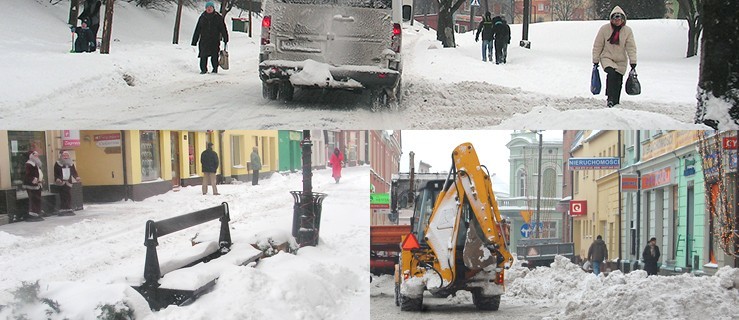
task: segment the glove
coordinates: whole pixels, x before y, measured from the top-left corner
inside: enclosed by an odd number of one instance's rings
[[[630,65],[631,67],[631,69],[635,69],[637,65],[638,64],[634,63]]]
[[[594,63],[595,64],[593,64],[595,68],[596,66],[596,69],[599,65],[599,63]]]
[[[479,39],[477,36],[475,39],[475,42],[478,42],[479,40]]]
[[[196,46],[198,44],[196,42],[192,42],[191,44],[192,46]]]

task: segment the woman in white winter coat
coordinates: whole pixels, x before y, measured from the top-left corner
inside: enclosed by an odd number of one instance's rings
[[[596,67],[600,63],[607,74],[606,85],[607,106],[610,108],[620,103],[620,97],[624,74],[626,74],[628,63],[634,70],[637,62],[637,49],[632,30],[629,26],[626,26],[626,16],[623,10],[617,5],[611,12],[610,17],[610,22],[600,28],[597,34],[593,45],[592,56],[592,61]]]

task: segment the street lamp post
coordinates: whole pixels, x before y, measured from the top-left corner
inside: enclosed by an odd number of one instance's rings
[[[542,158],[543,140],[543,136],[542,131],[537,131],[539,141],[538,150],[538,156],[537,189],[536,214],[536,222],[535,226],[536,230],[536,239],[541,238],[540,216],[541,202],[541,194],[542,172]]]

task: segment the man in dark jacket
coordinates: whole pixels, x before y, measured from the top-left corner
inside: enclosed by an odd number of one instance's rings
[[[199,49],[199,53],[201,74],[207,73],[207,61],[209,56],[211,61],[213,73],[218,73],[218,57],[220,49],[220,44],[221,38],[227,45],[228,39],[228,35],[225,23],[223,18],[214,8],[214,2],[208,1],[205,6],[206,10],[200,16],[195,29],[192,41],[193,46],[198,45]]]
[[[486,61],[488,60],[493,61],[492,47],[493,35],[494,37],[493,28],[494,22],[492,18],[490,12],[486,12],[482,22],[478,26],[475,38],[475,41],[478,42],[481,31],[482,33],[483,42],[482,45],[482,61]]]
[[[510,42],[510,27],[506,22],[504,17],[500,16],[494,18],[495,22],[493,27],[496,64],[506,63],[507,53],[507,47]]]
[[[203,195],[206,195],[208,190],[208,184],[212,185],[214,195],[219,195],[216,184],[216,172],[219,166],[219,159],[217,153],[213,149],[213,143],[209,142],[207,144],[207,149],[201,153],[201,162],[203,174],[202,189]]]
[[[601,263],[608,259],[608,252],[607,247],[605,243],[602,239],[602,235],[598,235],[597,238],[591,245],[588,252],[588,260],[591,261],[593,268],[593,273],[597,276],[600,272]]]
[[[101,0],[86,0],[84,4],[83,11],[78,18],[83,21],[86,21],[91,31],[92,37],[92,41],[93,45],[90,51],[95,51],[96,47],[96,43],[97,33],[99,29],[100,21],[100,10],[102,5]]]
[[[28,160],[25,164],[25,172],[23,180],[23,187],[27,192],[29,204],[28,207],[28,212],[24,218],[25,221],[30,222],[42,221],[44,220],[41,216],[42,211],[41,206],[42,199],[41,195],[43,187],[43,183],[42,162],[37,151],[30,151],[28,154]]]
[[[78,27],[71,27],[72,32],[76,33],[77,37],[74,43],[74,52],[78,53],[85,52],[94,52],[96,49],[96,40],[94,35],[91,30],[88,26],[86,20]]]
[[[644,250],[642,254],[645,266],[645,271],[647,271],[648,275],[657,275],[659,269],[657,264],[661,254],[659,249],[656,245],[656,238],[652,237],[647,245]]]

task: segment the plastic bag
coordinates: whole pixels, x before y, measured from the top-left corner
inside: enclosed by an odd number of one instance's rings
[[[219,51],[219,65],[222,69],[227,70],[229,69],[229,55],[227,50],[224,46],[224,49]]]
[[[591,82],[590,89],[592,94],[595,95],[599,94],[601,90],[601,82],[598,67],[597,65],[594,65],[591,77]]]
[[[636,73],[635,69],[631,69],[626,82],[626,93],[629,95],[639,95],[641,92],[641,86]]]

